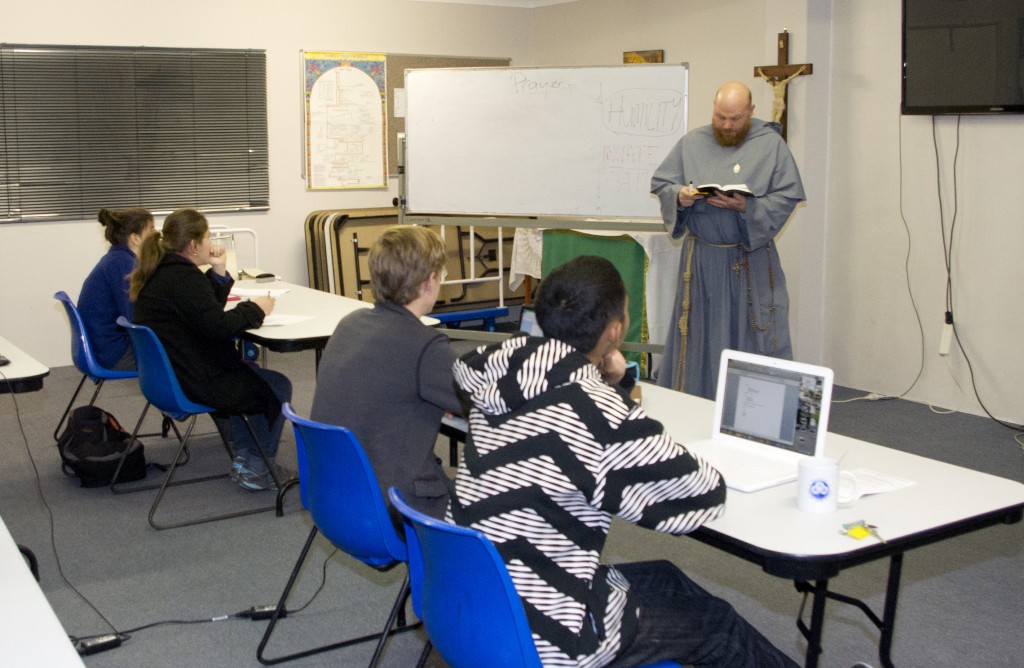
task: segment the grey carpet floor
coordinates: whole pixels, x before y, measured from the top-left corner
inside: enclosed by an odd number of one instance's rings
[[[192,666],[256,666],[256,648],[266,624],[230,616],[251,607],[275,603],[311,526],[295,491],[287,497],[284,518],[268,513],[157,533],[145,521],[154,492],[115,496],[106,489],[82,489],[61,473],[51,433],[80,376],[71,366],[53,369],[40,393],[0,396],[0,513],[16,541],[30,547],[40,559],[43,590],[69,635],[84,636],[157,624],[134,632],[120,648],[85,658],[89,667]],[[893,654],[897,666],[1019,666],[1024,655],[1024,523],[990,528],[906,554]],[[831,430],[1017,480],[1024,480],[1024,458],[1010,431],[987,419],[961,414],[940,415],[921,405],[897,400],[834,404]],[[689,539],[660,535],[615,521],[606,552],[607,562],[668,558],[703,585],[732,604],[782,650],[802,662],[804,644],[794,623],[802,599],[790,582],[767,575],[754,566]],[[267,652],[273,656],[380,629],[401,581],[402,568],[380,573],[340,553],[318,538],[288,608],[310,605],[283,620]],[[876,665],[878,632],[855,608],[829,603],[821,666],[849,666],[858,660]],[[244,507],[272,502],[270,493],[245,493],[224,480],[187,491],[171,490],[166,502],[168,517],[223,507]],[[861,597],[880,611],[887,569],[886,563],[872,563],[846,571],[832,581],[835,589]],[[308,414],[314,388],[313,353],[270,354],[269,367],[284,371],[294,382],[297,411]],[[134,380],[108,383],[97,401],[130,429],[144,404]],[[227,462],[208,418],[202,418],[189,472],[225,470]],[[412,666],[425,640],[420,631],[399,635],[389,643],[382,666]],[[371,643],[292,662],[292,666],[362,666],[369,662]],[[150,438],[145,439],[147,459],[166,462],[174,451],[172,441]],[[288,428],[280,450],[283,463],[294,463],[294,441]],[[149,416],[145,431],[157,429],[158,417]],[[447,458],[447,441],[439,440],[438,455]],[[838,388],[837,400],[860,394]],[[434,655],[431,666],[445,665]]]

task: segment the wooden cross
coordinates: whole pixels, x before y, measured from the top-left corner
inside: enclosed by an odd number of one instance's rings
[[[813,64],[789,64],[789,35],[787,30],[778,34],[778,65],[755,66],[754,71],[755,76],[764,78],[773,89],[774,96],[771,120],[782,124],[782,138],[787,138],[787,112],[788,94],[787,87],[789,82],[798,76],[809,75],[813,73]]]

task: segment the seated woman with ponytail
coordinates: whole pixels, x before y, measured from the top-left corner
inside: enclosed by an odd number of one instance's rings
[[[274,306],[274,298],[263,297],[240,303],[230,311],[223,310],[234,279],[226,271],[224,249],[211,243],[207,220],[198,210],[176,210],[165,219],[162,230],[146,238],[139,252],[138,266],[132,274],[130,290],[134,306],[134,322],[151,328],[163,344],[185,394],[190,400],[210,406],[230,416],[235,456],[231,478],[248,490],[276,489],[276,480],[284,481],[294,475],[276,464],[275,458],[284,421],[280,404],[291,399],[291,382],[280,373],[250,366],[241,359],[232,341],[244,330],[260,326]],[[274,471],[267,468],[242,418],[242,414],[247,416]],[[198,267],[207,263],[211,268],[204,274]]]
[[[120,315],[132,322],[133,310],[129,298],[128,274],[136,267],[136,257],[143,240],[154,231],[153,215],[142,207],[116,210],[100,209],[98,218],[110,247],[85,280],[78,301],[78,308],[98,363],[101,367],[120,370],[134,370],[135,362],[127,332],[115,323]]]

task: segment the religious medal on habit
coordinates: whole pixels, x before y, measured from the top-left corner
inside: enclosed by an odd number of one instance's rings
[[[734,165],[733,170],[734,173],[739,173],[741,169],[741,167],[739,163],[738,163]]]

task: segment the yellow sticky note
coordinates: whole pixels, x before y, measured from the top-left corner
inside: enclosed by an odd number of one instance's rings
[[[862,525],[857,525],[850,527],[846,530],[846,534],[858,540],[863,539],[869,535],[870,535],[870,531],[866,527]]]

